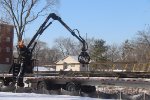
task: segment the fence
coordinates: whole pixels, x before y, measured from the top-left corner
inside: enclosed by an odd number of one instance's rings
[[[89,67],[90,67],[91,70],[106,71],[107,71],[122,72],[120,71],[124,72],[122,71],[135,72],[150,72],[150,62],[146,63],[142,63],[132,62],[102,62],[104,63],[100,62],[102,63],[90,63]]]

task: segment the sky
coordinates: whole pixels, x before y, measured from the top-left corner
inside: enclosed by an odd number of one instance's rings
[[[80,31],[80,35],[84,37],[86,37],[86,33],[88,38],[92,38],[93,37],[97,39],[101,39],[105,40],[107,44],[111,45],[112,44],[120,44],[126,40],[127,39],[131,39],[135,37],[138,31],[144,30],[150,23],[150,0],[59,0],[59,4],[50,12],[54,12],[59,15],[66,24],[72,29],[77,29]],[[54,45],[54,41],[56,38],[63,37],[69,37],[75,40],[77,39],[71,35],[58,21],[55,21],[43,34],[40,38],[40,40],[46,42],[50,47]],[[32,29],[31,26],[27,32],[30,33],[24,37],[28,37],[32,38],[32,35],[35,34],[36,30],[34,29],[37,29],[41,23],[41,22],[45,20],[45,18],[40,18],[42,19],[38,21],[34,24],[32,24]]]

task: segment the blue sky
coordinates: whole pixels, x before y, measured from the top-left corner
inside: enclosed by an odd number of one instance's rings
[[[56,7],[55,11],[62,19],[65,23],[67,23],[70,28],[74,29],[78,29],[80,32],[81,36],[85,37],[86,33],[89,38],[93,37],[98,39],[102,39],[106,41],[107,44],[120,44],[125,40],[134,38],[137,32],[137,31],[145,29],[145,25],[146,27],[150,22],[150,0],[60,0],[60,4]],[[61,24],[56,21],[55,21],[42,35],[40,40],[44,41],[48,43],[50,47],[53,45],[55,39],[59,37],[70,37],[76,40]],[[33,28],[29,28],[28,32],[34,34],[35,34],[35,30],[34,29],[38,28],[38,27],[45,18],[40,19],[42,20],[36,22]],[[26,37],[32,37],[29,33]]]

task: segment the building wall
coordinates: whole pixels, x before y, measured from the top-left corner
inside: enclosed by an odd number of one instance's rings
[[[67,68],[68,66],[68,69],[72,69],[72,71],[80,71],[80,64],[68,64]]]
[[[82,66],[78,61],[77,57],[71,56],[69,56],[63,59],[58,62],[57,61],[56,67],[56,71],[64,70],[68,71],[69,69],[73,71],[87,71],[87,66]]]
[[[13,54],[13,44],[14,30],[12,25],[2,24],[0,24],[0,72],[3,72],[5,70],[7,71],[9,68],[12,62]]]
[[[62,64],[60,65],[56,65],[56,71],[64,70],[63,69],[63,65]]]
[[[64,70],[68,71],[67,70],[71,69],[73,71],[80,71],[80,64],[75,64],[67,63],[66,69],[65,67],[64,69],[64,64],[60,64],[58,65],[57,63],[56,67],[56,71]]]

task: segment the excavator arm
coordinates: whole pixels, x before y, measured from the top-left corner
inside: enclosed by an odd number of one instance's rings
[[[34,48],[36,45],[35,39],[44,32],[44,30],[48,28],[52,23],[53,22],[49,22],[50,19],[53,18],[51,19],[56,20],[60,22],[68,31],[82,43],[82,51],[78,57],[78,61],[82,64],[88,64],[90,60],[90,57],[86,51],[87,51],[88,47],[87,43],[86,42],[80,35],[78,30],[76,29],[72,30],[63,20],[62,22],[62,19],[54,13],[53,13],[49,14],[49,15],[44,22],[40,27],[37,32],[33,37],[32,39],[27,46],[27,49],[29,49],[34,42],[33,48],[32,46],[31,53],[34,49]],[[75,33],[77,30],[78,34],[78,35]]]

